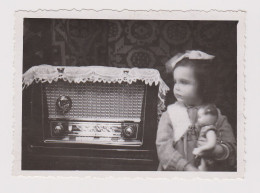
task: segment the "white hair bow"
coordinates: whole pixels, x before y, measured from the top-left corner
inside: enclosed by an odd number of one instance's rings
[[[171,58],[170,60],[166,62],[166,71],[171,73],[177,63],[183,59],[185,58],[197,60],[210,60],[214,59],[215,56],[211,55],[208,54],[198,50],[188,50],[184,53],[180,53]]]

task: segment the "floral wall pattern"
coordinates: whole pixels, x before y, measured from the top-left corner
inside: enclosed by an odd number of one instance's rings
[[[192,21],[128,20],[91,20],[69,19],[24,19],[24,71],[35,65],[44,64],[58,65],[77,66],[99,65],[103,66],[126,67],[154,68],[159,70],[162,77],[169,86],[171,86],[171,78],[165,72],[164,63],[177,53],[190,49],[198,49],[216,56],[216,72],[218,79],[217,89],[218,93],[216,104],[228,118],[236,133],[236,89],[237,83],[236,64],[237,49],[236,38],[236,21]]]

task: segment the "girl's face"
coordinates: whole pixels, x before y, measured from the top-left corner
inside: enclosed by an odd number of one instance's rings
[[[177,66],[173,73],[174,81],[174,87],[173,91],[177,101],[184,103],[186,105],[200,105],[202,101],[200,97],[199,98],[198,87],[198,82],[195,77],[193,68],[188,66]]]

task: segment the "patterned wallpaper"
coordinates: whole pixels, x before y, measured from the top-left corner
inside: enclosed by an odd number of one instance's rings
[[[122,67],[146,67],[158,69],[166,83],[171,86],[171,78],[166,75],[164,67],[165,62],[177,53],[189,49],[198,49],[216,56],[216,73],[218,77],[218,94],[216,104],[228,118],[236,132],[236,83],[237,79],[236,68],[236,21],[170,21],[122,20],[84,20],[62,19],[25,19],[24,24],[24,71],[34,65],[43,64],[81,66],[96,65]]]

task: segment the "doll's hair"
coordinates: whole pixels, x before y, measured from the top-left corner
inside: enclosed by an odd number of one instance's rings
[[[218,116],[218,111],[215,105],[213,104],[208,104],[202,107],[204,111],[204,112],[206,115],[209,114],[213,116],[217,116],[216,117]]]
[[[199,60],[184,58],[176,64],[174,68],[172,70],[172,77],[175,70],[175,69],[181,66],[186,67],[190,67],[194,69],[194,75],[199,85],[198,89],[198,93],[205,104],[206,103],[213,103],[215,98],[215,92],[216,87],[215,80],[215,75],[216,75],[213,70],[214,70],[214,63],[210,60]]]

